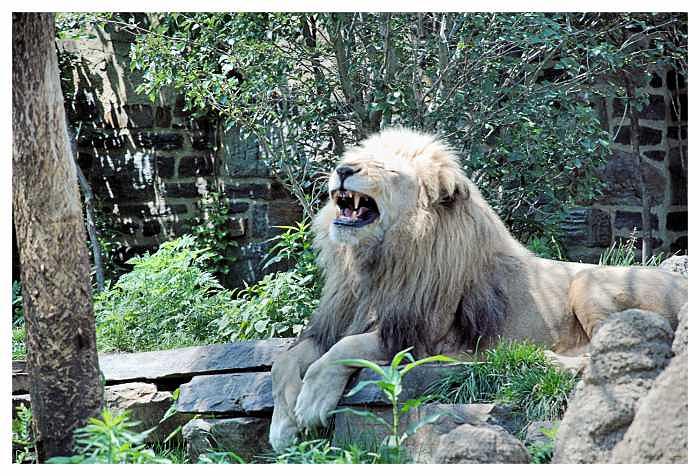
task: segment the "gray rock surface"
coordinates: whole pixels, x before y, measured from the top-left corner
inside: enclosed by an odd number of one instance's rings
[[[612,451],[616,444],[622,440],[628,427],[632,423],[639,400],[647,394],[655,379],[668,363],[671,356],[672,331],[667,321],[655,313],[637,310],[628,310],[611,316],[600,325],[590,344],[590,363],[577,387],[558,431],[553,459],[553,463],[604,463],[610,460]]]
[[[440,464],[450,463],[455,464],[483,464],[487,463],[520,464],[529,463],[530,459],[527,450],[519,440],[499,426],[491,425],[484,425],[476,426],[467,423],[459,426],[445,435],[441,436],[433,458],[433,463]]]
[[[149,380],[184,377],[206,373],[221,372],[231,372],[269,369],[277,356],[292,345],[294,339],[274,339],[245,341],[227,344],[220,344],[160,351],[120,354],[100,354],[99,365],[108,383],[124,381]]]
[[[687,351],[688,347],[688,304],[686,303],[681,309],[678,315],[678,326],[677,326],[673,343],[672,348],[674,355],[680,355]]]
[[[177,407],[179,412],[227,415],[238,413],[272,412],[274,402],[272,398],[270,372],[247,372],[215,375],[202,375],[193,377],[190,382],[182,385]],[[447,366],[426,366],[417,368],[407,375],[403,383],[402,400],[423,396],[428,388],[445,370]],[[351,397],[341,399],[340,405],[386,405],[388,401],[382,392],[374,385],[369,385]],[[367,369],[363,369],[351,379],[346,389],[346,393],[360,381],[377,379],[376,375]]]
[[[129,410],[131,419],[141,423],[131,430],[139,432],[154,428],[156,429],[149,434],[147,440],[152,442],[165,440],[177,427],[189,420],[188,416],[175,414],[161,423],[159,423],[173,403],[173,397],[171,393],[166,391],[158,391],[155,384],[135,382],[110,386],[106,386],[104,395],[106,406],[114,412],[120,413]]]
[[[433,415],[442,415],[438,420],[424,426],[406,440],[404,445],[412,461],[416,463],[431,463],[442,436],[466,423],[476,426],[488,424],[511,428],[515,431],[523,423],[516,420],[508,407],[491,404],[427,404],[401,415],[398,433],[404,433],[406,429],[420,421]],[[385,426],[366,417],[342,411],[335,416],[333,443],[339,445],[354,443],[379,444],[389,433]],[[372,413],[388,422],[392,422],[392,413],[389,407],[371,408]]]
[[[650,392],[641,400],[633,422],[629,427],[622,441],[616,445],[612,453],[611,463],[680,463],[687,464],[688,460],[688,365],[687,352],[673,358],[668,366],[657,378]]]
[[[232,451],[249,463],[254,456],[271,451],[268,440],[270,420],[266,418],[247,417],[219,419],[194,419],[187,423],[182,430],[183,437],[186,443],[188,454],[191,462],[197,462],[199,455],[203,454],[210,450],[219,451]]]
[[[663,261],[658,267],[667,271],[678,273],[686,277],[688,276],[688,255],[682,255],[680,256],[673,256]]]

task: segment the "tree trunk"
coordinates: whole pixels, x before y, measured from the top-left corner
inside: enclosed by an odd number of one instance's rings
[[[85,424],[87,419],[98,412],[102,404],[102,392],[95,341],[95,327],[92,306],[89,262],[75,167],[70,154],[54,39],[53,14],[13,13],[12,115],[13,125],[13,210],[20,253],[24,308],[27,336],[27,365],[30,376],[30,392],[39,461],[55,456],[72,454],[73,430]]]
[[[646,264],[652,252],[651,245],[651,207],[644,179],[643,168],[643,164],[640,152],[639,135],[639,115],[634,103],[634,99],[636,95],[636,87],[630,77],[629,73],[623,73],[624,77],[628,104],[628,108],[630,113],[630,139],[634,155],[636,159],[636,177],[640,191],[642,208],[641,212],[642,218],[642,264]]]

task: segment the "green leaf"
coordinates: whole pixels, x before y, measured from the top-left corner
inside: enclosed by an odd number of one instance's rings
[[[450,415],[447,413],[440,412],[428,416],[423,418],[418,421],[411,424],[407,429],[405,433],[406,436],[410,436],[414,434],[421,428],[426,425],[431,424],[439,420],[441,417]]]
[[[373,362],[362,359],[342,359],[333,362],[333,364],[340,365],[344,365],[350,367],[354,367],[367,368],[371,370],[376,374],[382,377],[385,377],[386,373],[380,366]]]

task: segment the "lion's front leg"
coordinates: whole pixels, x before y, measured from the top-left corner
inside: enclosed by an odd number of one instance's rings
[[[299,430],[294,414],[294,410],[298,396],[302,387],[302,377],[312,363],[322,355],[319,349],[310,338],[302,341],[281,355],[274,363],[272,367],[272,391],[274,403],[273,414],[270,429],[269,440],[272,446],[276,451],[280,451],[294,443]]]
[[[309,429],[321,426],[327,426],[329,412],[335,409],[346,386],[348,380],[357,369],[337,364],[337,360],[348,359],[363,359],[373,361],[384,360],[388,357],[382,351],[377,331],[343,338],[318,360],[309,367],[304,377],[301,391],[297,399],[294,414],[300,427]]]

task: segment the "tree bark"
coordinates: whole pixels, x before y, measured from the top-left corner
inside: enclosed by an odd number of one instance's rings
[[[98,365],[92,304],[89,262],[75,167],[70,154],[54,39],[54,15],[43,13],[12,13],[13,61],[12,67],[13,171],[13,210],[20,253],[24,308],[27,336],[27,366],[30,377],[30,392],[39,462],[53,456],[72,454],[73,430],[85,424],[87,419],[98,412],[102,404],[102,388]]]

